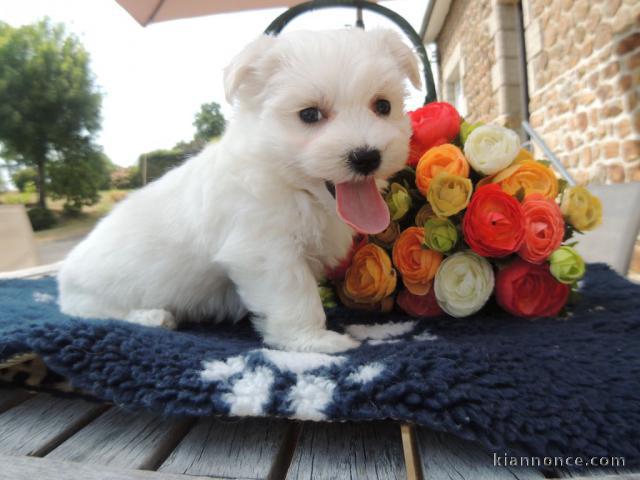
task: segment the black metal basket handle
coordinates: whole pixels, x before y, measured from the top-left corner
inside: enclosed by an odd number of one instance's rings
[[[359,11],[364,10],[369,10],[385,17],[398,26],[409,39],[413,45],[423,65],[423,72],[426,92],[425,105],[436,100],[436,93],[434,81],[428,57],[424,46],[420,37],[410,24],[401,16],[388,8],[366,0],[312,0],[292,7],[276,18],[268,27],[265,31],[265,34],[274,35],[278,35],[291,20],[305,13],[321,9],[339,7],[355,8]]]

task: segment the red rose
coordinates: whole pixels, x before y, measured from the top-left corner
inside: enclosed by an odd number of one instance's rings
[[[513,197],[502,191],[501,187],[495,183],[478,188],[472,197],[463,219],[463,231],[465,240],[472,250],[484,257],[502,257],[518,251],[522,243],[525,231],[524,226],[523,210],[519,202]]]
[[[358,235],[353,238],[351,246],[345,258],[341,260],[339,264],[332,269],[327,269],[325,273],[327,278],[332,281],[344,279],[347,270],[350,266],[354,255],[357,250],[368,242],[368,237],[365,235]]]
[[[434,102],[409,113],[412,122],[413,132],[413,137],[418,146],[424,147],[424,151],[439,145],[452,142],[457,136],[459,132],[461,120],[459,115],[455,108],[450,104],[445,102]]]
[[[410,142],[409,156],[407,161],[407,165],[415,168],[421,158],[426,152],[427,148],[425,147],[412,136]]]
[[[525,228],[524,240],[518,252],[523,259],[532,263],[542,263],[561,245],[565,231],[565,226],[562,214],[559,207],[555,201],[546,198],[540,194],[531,194],[526,197],[522,205]]]
[[[566,303],[570,292],[570,287],[557,281],[550,272],[549,265],[545,263],[540,265],[528,263],[521,259],[517,259],[507,267],[499,271],[496,278],[496,298],[499,305],[508,312],[520,317],[549,317],[557,315]]]
[[[398,295],[396,299],[397,305],[406,313],[411,316],[420,318],[432,317],[445,314],[436,301],[434,289],[432,287],[426,295],[415,295],[404,288]]]

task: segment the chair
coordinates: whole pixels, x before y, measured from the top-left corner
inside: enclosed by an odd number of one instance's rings
[[[0,272],[22,269],[39,265],[40,261],[31,224],[26,212],[24,205],[0,205]]]
[[[603,222],[597,229],[575,237],[579,242],[576,248],[587,262],[603,262],[608,264],[621,275],[627,275],[637,237],[640,230],[640,181],[631,183],[602,185],[589,185],[589,190],[601,199],[603,206]]]

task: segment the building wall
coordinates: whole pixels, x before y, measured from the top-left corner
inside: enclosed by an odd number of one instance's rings
[[[578,181],[599,183],[610,182],[640,181],[640,107],[638,103],[640,84],[640,0],[523,0],[524,23],[526,34],[531,123]]]
[[[440,90],[446,98],[447,83],[446,78],[448,71],[459,65],[463,74],[461,79],[468,113],[468,119],[472,121],[492,121],[498,116],[497,99],[492,95],[491,70],[496,63],[493,44],[489,31],[488,19],[491,12],[490,0],[454,0],[449,11],[437,42],[440,61]]]

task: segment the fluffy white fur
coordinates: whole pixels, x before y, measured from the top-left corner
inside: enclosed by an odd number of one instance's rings
[[[403,109],[406,77],[417,87],[420,81],[416,58],[393,31],[380,30],[367,32],[355,29],[321,32],[295,32],[276,37],[262,36],[245,48],[225,71],[226,98],[235,104],[235,115],[222,139],[182,165],[146,187],[129,195],[69,254],[59,275],[61,311],[82,317],[123,319],[146,325],[174,327],[180,319],[198,320],[205,317],[238,320],[251,311],[253,323],[267,344],[276,348],[336,353],[359,345],[356,339],[325,329],[326,319],[317,290],[317,280],[349,250],[353,231],[337,217],[335,201],[324,185],[326,180],[336,183],[357,179],[345,160],[350,151],[367,145],[382,151],[382,166],[373,174],[380,182],[403,167],[407,154],[411,127]],[[328,113],[327,118],[316,124],[303,124],[297,112],[313,105]],[[388,117],[376,115],[372,104],[381,97],[391,101],[392,109]]]

